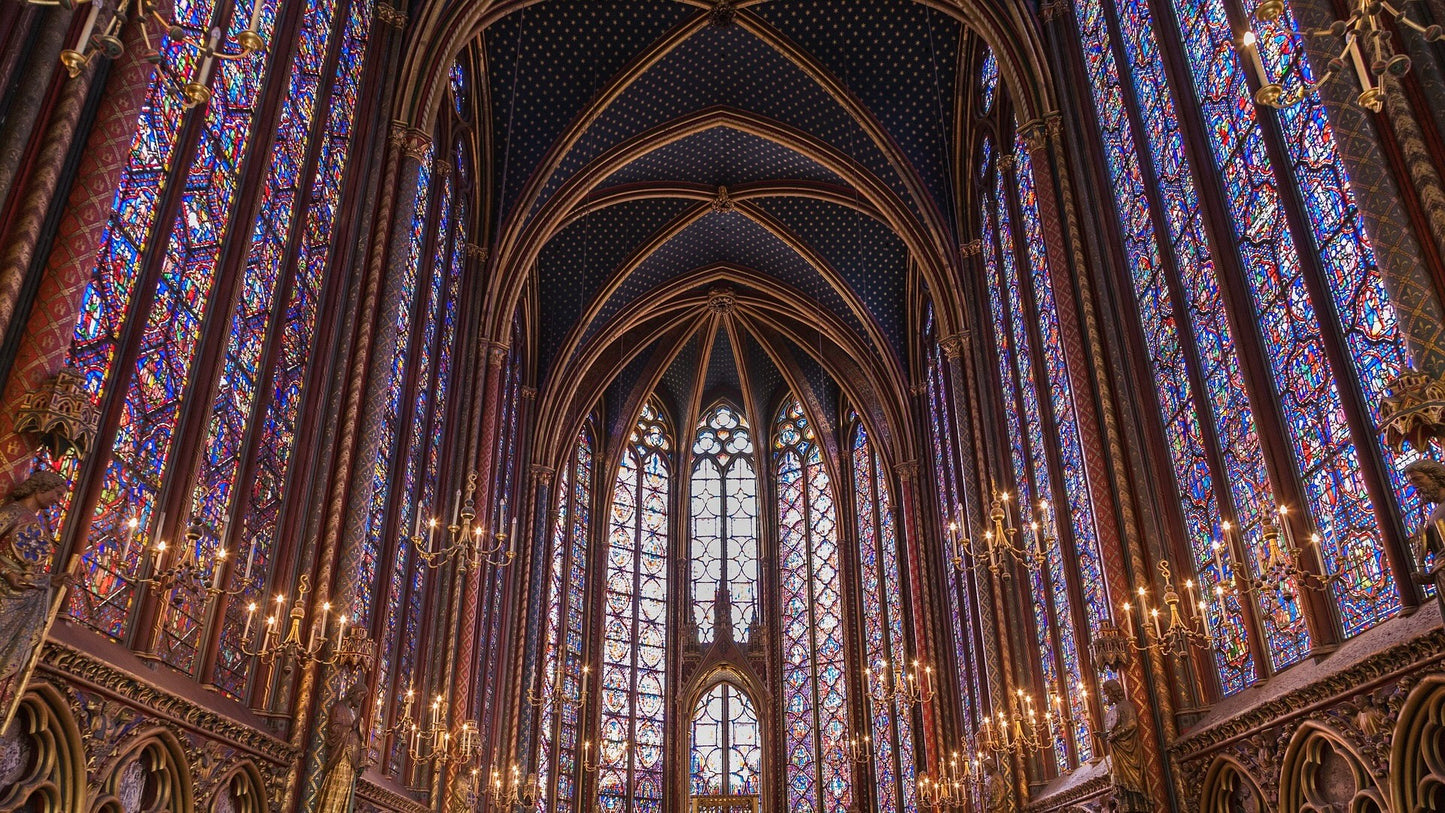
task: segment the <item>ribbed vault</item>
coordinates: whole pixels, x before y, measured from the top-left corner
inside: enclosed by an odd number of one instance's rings
[[[424,42],[404,68],[401,118],[426,128],[447,59],[461,58],[478,77],[478,193],[492,205],[478,226],[490,251],[485,333],[503,341],[519,307],[530,315],[541,437],[568,438],[583,415],[602,402],[611,420],[632,413],[651,392],[669,393],[684,423],[709,385],[706,372],[725,355],[734,371],[733,394],[758,416],[784,387],[798,394],[824,422],[837,420],[840,397],[862,411],[880,437],[898,436],[899,448],[913,448],[908,393],[909,324],[920,291],[955,288],[969,219],[960,207],[969,91],[986,43],[995,49],[1018,110],[1041,111],[1051,107],[1030,82],[1042,78],[1029,16],[1013,3],[816,0],[606,0],[590,3],[544,1],[424,4],[410,36]],[[944,336],[965,329],[963,310],[952,296],[936,312]],[[680,367],[705,378],[682,383]]]

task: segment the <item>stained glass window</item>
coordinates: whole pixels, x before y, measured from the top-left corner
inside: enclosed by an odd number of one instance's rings
[[[1295,535],[1318,531],[1326,571],[1345,574],[1333,589],[1339,623],[1348,637],[1397,612],[1400,597],[1385,559],[1380,516],[1417,514],[1417,498],[1399,476],[1407,457],[1359,446],[1381,441],[1351,432],[1350,413],[1366,426],[1376,421],[1385,383],[1406,364],[1403,342],[1323,105],[1315,91],[1278,112],[1252,103],[1246,64],[1226,0],[1176,0],[1169,15],[1144,0],[1077,0],[1073,3],[1143,336],[1194,564],[1207,586],[1229,580],[1234,565],[1262,574],[1270,557],[1262,526],[1278,495],[1302,488],[1306,514]],[[1301,661],[1313,643],[1298,602],[1286,584],[1286,595],[1264,595],[1247,608],[1233,595],[1213,611],[1225,638],[1217,662],[1224,692],[1236,692],[1262,671],[1245,648],[1243,612],[1257,615],[1273,670]],[[1295,18],[1288,7],[1276,21],[1255,20],[1259,60],[1292,91],[1311,76]],[[1205,122],[1198,147],[1210,163],[1204,176],[1191,167],[1179,107],[1195,108]],[[1211,245],[1202,198],[1220,193],[1233,239],[1228,245]],[[1371,499],[1361,455],[1378,453],[1387,464],[1386,505]],[[1214,560],[1210,544],[1221,537],[1221,520],[1230,519],[1249,558]],[[1266,448],[1255,420],[1261,403],[1284,420],[1278,446]],[[1246,376],[1237,340],[1263,348],[1265,370]],[[1174,48],[1182,54],[1188,71],[1170,78],[1164,54]],[[1325,350],[1336,334],[1350,367],[1332,364]],[[1218,187],[1198,188],[1195,178],[1217,179]],[[1271,482],[1268,471],[1283,472],[1288,482]],[[1243,292],[1235,302],[1222,294],[1231,288]],[[1302,214],[1292,222],[1288,209],[1297,203]],[[1267,455],[1278,457],[1276,468],[1266,469]]]
[[[863,641],[868,668],[876,672],[893,669],[897,664],[908,662],[904,633],[905,623],[902,595],[899,543],[893,499],[888,477],[861,421],[854,415],[851,419],[856,422],[851,449],[851,462],[862,593]],[[903,699],[870,704],[870,725],[874,756],[876,809],[884,813],[916,810],[912,722],[910,706]]]
[[[1349,432],[1343,387],[1357,380],[1375,394],[1403,359],[1393,310],[1387,302],[1371,250],[1363,236],[1322,106],[1310,93],[1299,108],[1279,114],[1294,167],[1276,167],[1268,157],[1265,140],[1222,0],[1175,2],[1180,37],[1190,65],[1197,101],[1214,126],[1205,130],[1234,223],[1247,283],[1285,420],[1287,433],[1328,571],[1346,573],[1334,591],[1344,634],[1354,635],[1399,610],[1398,592],[1384,559],[1379,516],[1383,508],[1370,504],[1356,439]],[[1280,172],[1294,172],[1316,233],[1301,236],[1290,231],[1281,197]],[[1335,308],[1352,356],[1357,356],[1356,371],[1332,370],[1325,355],[1322,316]],[[1313,301],[1304,278],[1301,251],[1316,253],[1337,300],[1333,303]],[[1280,42],[1266,36],[1263,56],[1276,62],[1286,56]],[[1294,26],[1287,14],[1282,25]]]
[[[1047,559],[1045,567],[1030,574],[1029,587],[1033,605],[1034,637],[1048,693],[1059,693],[1083,679],[1073,601],[1067,587],[1066,559],[1063,555],[1063,540],[1053,519],[1056,497],[1048,446],[1051,437],[1044,429],[1053,414],[1045,412],[1038,384],[1038,351],[1030,332],[1029,309],[1023,301],[1018,259],[1022,236],[1015,232],[1004,173],[994,164],[994,181],[983,208],[984,263],[997,342],[997,355],[1015,487],[1008,494],[1013,523],[1024,519],[1018,509],[1027,510],[1029,522],[1040,522],[1040,529],[1026,531],[1023,542],[1033,543],[1042,534]],[[1064,692],[1073,706],[1076,728],[1072,733],[1077,755],[1084,760],[1092,754],[1083,696],[1078,691]],[[1067,767],[1068,749],[1062,730],[1053,750],[1058,766]]]
[[[935,480],[940,518],[945,527],[951,526],[954,532],[968,533],[968,518],[963,509],[962,464],[956,446],[956,432],[965,430],[955,422],[950,381],[942,349],[936,334],[937,328],[931,303],[926,307],[924,333],[927,337],[925,393],[935,465]],[[981,710],[975,704],[975,698],[981,696],[973,650],[970,619],[975,610],[969,571],[959,571],[951,562],[945,562],[948,587],[944,592],[953,652],[962,723],[968,736]]]
[[[991,110],[998,93],[999,83],[999,70],[996,56],[992,49],[985,47],[984,57],[980,70],[980,82],[982,91],[983,107],[985,111]]]
[[[1138,134],[1134,133],[1100,0],[1077,0],[1076,10],[1117,204],[1122,219],[1138,313],[1150,358],[1162,419],[1196,568],[1209,591],[1232,578],[1231,560],[1212,556],[1212,543],[1222,538],[1221,520],[1228,514],[1254,550],[1263,551],[1260,509],[1269,503],[1271,491],[1234,340],[1223,304],[1199,204],[1150,14],[1145,4],[1127,0],[1122,10],[1136,33],[1123,42],[1140,116],[1161,126],[1144,128],[1158,190],[1170,201],[1163,209],[1168,246],[1177,260],[1178,288],[1185,296],[1176,300],[1150,207],[1141,163],[1131,157]],[[1237,597],[1230,590],[1216,624],[1225,637],[1216,655],[1222,687],[1227,694],[1242,689],[1256,671],[1243,637],[1243,623]],[[1262,615],[1275,668],[1297,661],[1309,647],[1308,637],[1297,603],[1264,600]],[[1212,429],[1225,471],[1213,469],[1206,446],[1207,430]],[[1216,485],[1228,487],[1232,512],[1220,505]],[[1198,402],[1197,379],[1209,402]]]
[[[773,457],[777,481],[779,562],[783,665],[782,692],[788,809],[835,813],[846,811],[852,806],[851,765],[844,750],[848,727],[844,616],[838,527],[833,488],[813,426],[797,399],[790,396],[781,406],[774,426]]]
[[[583,644],[593,466],[593,450],[590,432],[584,429],[578,437],[571,465],[563,469],[558,479],[556,508],[554,513],[548,581],[548,596],[543,658],[538,773],[543,796],[539,809],[561,811],[573,809],[576,795],[575,774],[581,698],[588,687],[583,676]],[[597,746],[589,741],[588,750]]]
[[[691,791],[694,796],[727,796],[756,795],[759,791],[759,779],[762,755],[758,717],[752,702],[743,691],[731,683],[723,682],[718,684],[700,698],[693,712],[691,736]]]
[[[330,258],[330,233],[350,145],[352,119],[370,22],[369,4],[329,0],[307,5],[279,59],[261,57],[217,63],[209,105],[193,112],[200,134],[192,145],[177,141],[184,114],[171,75],[192,73],[196,50],[161,44],[162,63],[145,102],[83,304],[69,356],[96,402],[111,391],[121,413],[114,436],[102,438],[104,457],[94,513],[70,523],[86,556],[82,588],[72,593],[69,614],[108,635],[123,636],[131,609],[133,580],[151,563],[142,548],[159,537],[176,544],[188,527],[196,542],[189,553],[172,543],[172,556],[195,555],[208,570],[218,549],[236,550],[226,586],[245,590],[220,619],[220,651],[209,676],[221,690],[239,697],[249,666],[236,649],[245,603],[269,568],[282,484],[288,472],[316,312]],[[163,613],[157,651],[165,662],[190,674],[202,668],[204,601],[179,590]],[[218,8],[203,0],[175,4],[176,21],[189,35],[203,37]],[[185,516],[162,518],[160,485],[185,476]],[[251,207],[237,182],[247,160],[260,167],[254,222],[232,216]],[[260,0],[260,34],[269,41],[276,33],[277,2]],[[252,5],[242,0],[223,22],[231,38],[247,23]],[[280,98],[275,119],[257,122],[252,113],[268,94]],[[216,371],[193,368],[208,345],[221,351]],[[75,477],[79,460],[51,460],[42,453],[39,463]],[[223,267],[222,246],[233,241],[244,244],[235,268]],[[135,364],[116,369],[115,362],[125,352],[136,352]],[[250,155],[253,143],[267,143],[266,155]],[[120,338],[129,332],[135,345],[123,348]],[[158,213],[171,210],[174,219],[159,223]]]
[[[758,567],[756,476],[752,457],[754,449],[749,425],[742,411],[726,403],[719,403],[705,413],[697,429],[692,449],[691,500],[691,576],[694,619],[700,643],[709,643],[715,638],[715,604],[724,591],[731,610],[732,639],[743,642],[757,617]]]
[[[668,574],[668,509],[672,439],[657,401],[648,401],[622,453],[613,490],[606,571],[604,642],[601,675],[601,742],[597,777],[599,802],[605,810],[644,813],[660,812],[663,789],[663,726],[665,721],[667,584]]]

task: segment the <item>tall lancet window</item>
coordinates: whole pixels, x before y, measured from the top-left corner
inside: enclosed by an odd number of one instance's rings
[[[859,552],[863,638],[867,667],[876,673],[906,661],[901,574],[894,507],[888,475],[861,421],[856,416],[851,452],[856,530]],[[914,760],[911,709],[905,700],[884,703],[870,703],[870,724],[874,754],[876,809],[882,813],[916,810]]]
[[[954,412],[953,387],[937,332],[938,327],[931,304],[926,308],[924,333],[927,338],[925,362],[927,366],[925,382],[940,519],[957,530],[967,527],[968,519],[963,509],[963,469],[956,441],[956,433],[968,430],[956,424]],[[951,634],[962,724],[966,733],[971,733],[979,712],[974,700],[981,695],[978,671],[971,667],[974,662],[971,616],[973,609],[971,574],[966,570],[961,572],[949,563],[945,575],[947,586],[944,593]]]
[[[1239,0],[1074,0],[1073,7],[1123,241],[1127,272],[1138,310],[1137,340],[1146,348],[1179,503],[1179,532],[1187,537],[1201,581],[1210,586],[1269,572],[1274,502],[1291,503],[1290,536],[1303,540],[1317,532],[1323,569],[1338,576],[1323,607],[1309,627],[1293,584],[1242,603],[1231,596],[1210,611],[1227,640],[1217,660],[1221,688],[1226,695],[1303,659],[1320,636],[1354,635],[1395,614],[1408,587],[1397,582],[1385,554],[1400,533],[1392,517],[1419,517],[1419,500],[1400,475],[1408,459],[1383,448],[1374,430],[1388,380],[1405,365],[1405,345],[1323,104],[1316,90],[1299,84],[1313,78],[1290,3],[1274,21],[1263,21]],[[1299,101],[1277,111],[1252,103],[1249,65],[1257,60]],[[1256,54],[1241,53],[1240,21],[1257,28]],[[1228,556],[1215,556],[1212,546],[1226,536]]]
[[[557,488],[557,503],[553,521],[548,583],[548,598],[542,676],[538,776],[544,797],[540,808],[555,811],[571,810],[575,800],[575,772],[581,699],[588,682],[583,675],[583,645],[591,505],[593,466],[593,449],[590,430],[585,428],[578,436],[571,463],[561,471]]]
[[[743,641],[750,626],[757,620],[758,566],[756,475],[753,460],[754,447],[748,423],[742,411],[723,401],[704,413],[693,444],[693,465],[691,477],[691,555],[693,612],[699,643],[710,643],[716,636],[715,605],[723,598],[731,609],[729,620],[734,640]]]
[[[305,407],[316,395],[313,352],[330,330],[317,315],[337,305],[333,269],[347,250],[337,232],[368,38],[373,4],[359,0],[318,0],[291,16],[274,0],[257,0],[267,52],[254,58],[218,62],[211,85],[214,96],[206,106],[186,114],[172,77],[195,70],[196,49],[159,42],[161,63],[144,105],[85,293],[67,362],[84,376],[87,391],[105,416],[92,460],[39,458],[38,465],[57,468],[77,484],[71,503],[58,512],[69,545],[85,554],[81,586],[70,594],[69,615],[107,635],[122,639],[131,631],[136,583],[155,562],[142,551],[159,536],[175,543],[189,527],[196,540],[192,554],[209,571],[220,548],[239,553],[222,587],[243,592],[208,614],[204,601],[177,594],[152,647],[164,662],[237,698],[244,695],[251,665],[237,647],[248,601],[256,596],[288,530],[283,505],[294,462],[306,448]],[[176,4],[176,24],[194,40],[216,25],[234,42],[256,5],[249,0],[228,4],[205,1]],[[193,138],[182,138],[185,121],[194,123]]]
[[[841,748],[848,732],[844,615],[837,514],[834,491],[813,427],[797,398],[789,397],[780,408],[774,427],[773,446],[777,481],[779,560],[783,665],[782,690],[788,809],[840,813],[850,808],[852,765]]]
[[[671,477],[669,458],[674,445],[656,400],[647,401],[621,455],[611,503],[601,683],[601,736],[598,781],[599,801],[604,810],[643,813],[660,812],[664,785],[663,754],[666,674],[666,610],[668,591],[668,507]]]
[[[714,686],[698,700],[692,715],[690,771],[692,796],[741,796],[758,794],[761,763],[760,728],[754,704],[742,690],[731,683],[723,682]]]

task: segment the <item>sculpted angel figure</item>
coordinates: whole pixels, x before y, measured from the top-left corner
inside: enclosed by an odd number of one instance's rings
[[[1117,680],[1111,679],[1103,682],[1102,689],[1108,707],[1105,717],[1105,729],[1109,747],[1111,784],[1113,789],[1114,809],[1120,813],[1148,813],[1151,809],[1146,782],[1143,745],[1140,737],[1137,708],[1126,695],[1121,684]]]
[[[61,499],[67,488],[66,480],[52,472],[41,470],[16,486],[0,506],[0,708],[7,724],[31,669],[34,656],[54,616],[57,583],[65,580],[64,573],[53,580],[51,564],[54,556],[51,533],[40,515]]]

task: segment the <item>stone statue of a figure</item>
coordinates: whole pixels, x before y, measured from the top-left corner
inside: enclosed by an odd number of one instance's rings
[[[4,716],[0,723],[8,726],[33,667],[36,654],[58,608],[58,589],[64,585],[68,574],[62,572],[52,579],[52,534],[39,515],[62,498],[67,488],[66,480],[52,472],[41,470],[16,486],[0,506],[0,711]]]
[[[1151,809],[1145,776],[1144,753],[1140,735],[1137,708],[1126,696],[1122,686],[1117,680],[1111,679],[1103,682],[1102,689],[1107,706],[1105,717],[1105,731],[1109,747],[1110,775],[1115,810],[1119,813],[1148,813]]]
[[[1445,550],[1445,465],[1433,460],[1423,459],[1410,463],[1405,469],[1408,480],[1423,501],[1433,506],[1427,522],[1415,536],[1418,547],[1419,564],[1423,569],[1428,555],[1440,556]]]
[[[365,742],[361,712],[365,698],[366,688],[362,681],[356,681],[330,708],[326,724],[326,759],[321,787],[315,808],[316,813],[352,813],[356,780],[364,768]]]

